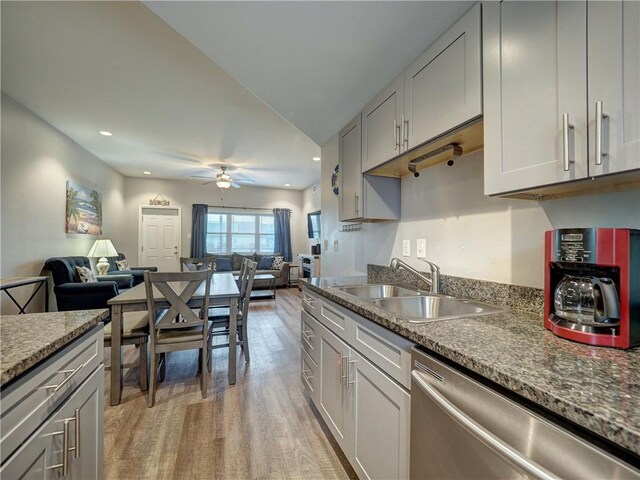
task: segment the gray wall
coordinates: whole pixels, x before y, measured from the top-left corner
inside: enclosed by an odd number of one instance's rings
[[[123,238],[122,249],[133,264],[138,263],[138,227],[139,205],[149,205],[149,199],[160,193],[175,206],[182,206],[181,241],[181,255],[187,257],[190,253],[190,241],[192,204],[197,203],[253,208],[288,208],[292,210],[291,226],[292,236],[292,246],[294,254],[307,250],[306,231],[306,216],[302,212],[302,192],[298,190],[264,188],[247,186],[237,189],[221,190],[213,184],[203,185],[201,181],[182,181],[127,177],[125,181],[125,200],[124,223],[127,227]]]
[[[1,278],[16,276],[32,276],[40,274],[45,260],[53,256],[86,255],[97,238],[110,238],[117,247],[121,240],[125,225],[122,221],[124,209],[124,177],[49,124],[6,95],[2,94],[1,235]],[[65,233],[65,211],[66,183],[69,179],[101,192],[103,196],[103,233],[101,237]],[[3,293],[1,312],[5,314],[15,313],[15,309]],[[19,297],[23,298],[26,292],[21,292]]]
[[[338,218],[338,199],[330,192],[330,178],[338,159],[338,141],[337,136],[322,147],[322,204],[323,240],[327,241],[329,248],[323,251],[322,275],[347,275],[365,272],[367,263],[388,264],[391,258],[402,256],[402,239],[411,240],[411,257],[405,260],[412,265],[424,270],[425,264],[416,260],[416,239],[425,238],[427,242],[427,257],[441,266],[442,272],[446,274],[542,288],[543,284],[543,236],[545,231],[554,228],[592,226],[610,226],[640,228],[640,189],[609,194],[591,195],[541,202],[485,197],[483,193],[483,151],[463,157],[452,167],[441,165],[422,171],[420,177],[406,176],[402,178],[402,212],[400,221],[371,224],[364,224],[361,232],[341,233]],[[338,240],[338,252],[333,251],[333,243]]]

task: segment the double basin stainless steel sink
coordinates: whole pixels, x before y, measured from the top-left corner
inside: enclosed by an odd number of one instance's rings
[[[413,323],[422,323],[436,321],[457,319],[464,317],[483,315],[499,312],[502,308],[487,304],[424,291],[411,289],[394,285],[382,284],[369,284],[363,285],[335,286],[334,288],[363,300],[367,301],[380,308],[406,318]]]

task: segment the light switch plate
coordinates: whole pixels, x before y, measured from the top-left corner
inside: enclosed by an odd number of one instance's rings
[[[409,257],[410,255],[410,240],[403,240],[402,245],[402,255],[405,257]]]
[[[323,251],[328,251],[329,247],[329,243],[327,239],[324,239],[323,244]]]
[[[426,239],[417,239],[416,244],[416,254],[417,258],[426,258]]]
[[[333,243],[333,248],[334,252],[338,252],[338,241],[336,238]]]

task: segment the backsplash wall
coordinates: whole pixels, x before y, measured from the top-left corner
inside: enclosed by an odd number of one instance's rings
[[[610,226],[640,228],[640,189],[614,193],[584,196],[541,202],[485,197],[483,193],[483,151],[462,157],[452,168],[442,164],[422,171],[420,177],[406,176],[402,178],[402,213],[400,222],[365,223],[360,232],[341,233],[338,217],[338,198],[331,193],[331,175],[338,160],[338,137],[334,136],[322,149],[322,238],[327,241],[329,248],[323,251],[322,268],[323,276],[365,274],[367,263],[385,265],[394,257],[400,257],[414,267],[425,270],[425,264],[417,260],[415,255],[416,239],[425,237],[427,245],[427,258],[440,266],[443,274],[539,288],[543,288],[543,237],[546,230],[565,227]],[[402,242],[405,238],[411,241],[411,257],[402,258]],[[333,249],[334,240],[338,240],[338,252]]]

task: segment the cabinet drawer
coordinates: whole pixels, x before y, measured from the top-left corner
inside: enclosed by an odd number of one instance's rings
[[[317,363],[309,355],[304,348],[301,351],[301,377],[303,385],[314,403],[317,404],[318,394],[318,376],[319,372]]]
[[[0,415],[1,429],[0,449],[2,462],[43,423],[88,376],[103,362],[103,328],[101,324],[71,343],[39,365],[2,391],[2,398]]]
[[[316,320],[303,310],[301,313],[301,344],[304,350],[317,362],[318,358],[319,338],[318,325]]]
[[[318,318],[320,308],[319,307],[319,300],[317,296],[306,288],[303,288],[302,299],[302,305],[304,310],[313,317]]]
[[[321,300],[319,303],[319,314],[317,318],[318,322],[322,324],[336,335],[343,340],[348,341],[349,333],[349,327],[351,320],[345,310],[332,302]]]
[[[352,347],[405,388],[409,391],[411,384],[411,349],[414,343],[366,319],[356,318],[353,325]]]

